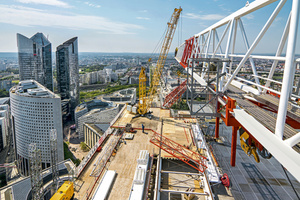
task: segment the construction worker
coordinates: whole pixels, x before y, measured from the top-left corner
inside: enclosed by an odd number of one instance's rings
[[[142,125],[142,131],[144,134],[144,128],[145,128],[143,124]]]
[[[176,57],[178,50],[178,48],[176,46],[175,53],[175,57]]]

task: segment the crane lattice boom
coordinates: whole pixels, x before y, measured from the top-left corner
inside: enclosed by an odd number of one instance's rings
[[[153,71],[153,76],[151,80],[149,92],[148,97],[145,96],[146,92],[145,81],[146,83],[146,77],[145,68],[142,68],[139,78],[139,89],[140,89],[139,93],[144,95],[139,96],[139,107],[138,112],[142,115],[146,114],[149,110],[152,102],[153,101],[153,97],[156,93],[159,83],[163,69],[173,38],[178,22],[180,14],[182,10],[182,8],[176,9],[178,8],[175,8],[171,18],[170,22],[168,22],[168,27],[163,43],[157,63]],[[142,89],[143,91],[140,90]]]

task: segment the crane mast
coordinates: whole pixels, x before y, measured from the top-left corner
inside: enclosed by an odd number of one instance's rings
[[[168,21],[168,27],[163,43],[160,53],[160,54],[155,67],[153,71],[153,75],[151,81],[148,96],[146,96],[146,86],[145,88],[146,80],[146,74],[145,69],[143,66],[139,77],[139,104],[138,113],[141,115],[145,115],[149,110],[153,100],[153,98],[156,93],[163,70],[164,65],[171,45],[173,38],[178,22],[180,14],[182,10],[182,8],[176,9],[178,8],[175,8],[169,23]]]

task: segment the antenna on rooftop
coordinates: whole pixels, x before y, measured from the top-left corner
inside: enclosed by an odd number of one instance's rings
[[[42,188],[41,165],[41,152],[39,148],[38,150],[36,143],[31,143],[30,145],[29,143],[28,151],[30,159],[29,158],[30,166],[30,175],[31,181],[32,195],[32,199],[35,200],[39,200],[43,197]]]
[[[57,166],[58,157],[57,152],[57,131],[54,129],[53,128],[50,132],[50,148],[51,158],[52,174],[53,186],[56,190],[58,186],[59,176]]]

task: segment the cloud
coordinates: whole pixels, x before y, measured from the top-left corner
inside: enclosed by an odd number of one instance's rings
[[[283,20],[283,18],[281,17],[276,17],[275,20],[275,22],[278,22]]]
[[[139,12],[145,13],[149,11],[147,10],[140,10]]]
[[[217,6],[222,10],[226,12],[230,12],[231,14],[231,9],[228,8],[228,6],[227,8],[225,4],[221,4]]]
[[[137,19],[144,20],[150,20],[150,18],[144,17],[136,17]]]
[[[244,17],[249,20],[250,20],[254,19],[254,15],[250,14],[246,15]]]
[[[0,23],[5,23],[14,25],[19,26],[31,27],[32,26],[43,26],[57,28],[67,29],[86,30],[84,29],[96,30],[112,34],[133,34],[132,30],[143,29],[143,27],[138,25],[119,22],[111,20],[107,18],[98,16],[84,15],[72,14],[68,15],[48,13],[46,10],[34,9],[26,7],[18,6],[12,6],[0,5]]]
[[[67,7],[72,7],[66,3],[59,0],[15,0],[21,3],[30,4],[41,4],[55,6],[69,8]]]
[[[85,4],[91,7],[100,8],[102,6],[94,4],[93,4],[89,2],[84,2]]]
[[[186,13],[183,17],[191,19],[209,20],[219,20],[224,18],[225,16],[219,14],[215,14],[201,15],[196,14],[192,13]]]

